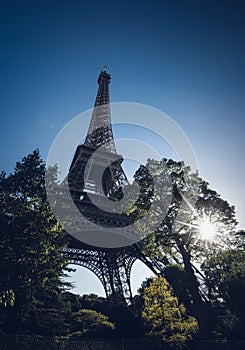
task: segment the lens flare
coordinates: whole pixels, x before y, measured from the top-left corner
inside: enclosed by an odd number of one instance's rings
[[[218,232],[216,224],[211,222],[209,217],[205,216],[197,223],[197,229],[202,239],[209,240],[213,240],[217,233]]]
[[[213,241],[215,237],[219,234],[220,230],[220,226],[218,222],[213,220],[213,218],[205,213],[204,208],[201,213],[196,210],[189,202],[184,196],[182,196],[190,211],[191,215],[193,215],[193,218],[188,222],[177,220],[178,224],[182,224],[186,229],[188,226],[191,232],[195,232],[197,236],[201,239],[208,241]]]

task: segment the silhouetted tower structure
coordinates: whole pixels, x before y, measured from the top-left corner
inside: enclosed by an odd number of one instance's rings
[[[109,86],[111,78],[105,69],[100,74],[98,80],[99,86],[87,135],[84,143],[78,146],[71,164],[68,176],[68,180],[71,196],[78,209],[88,220],[104,228],[123,227],[127,227],[131,222],[129,217],[124,214],[119,215],[106,211],[106,204],[108,199],[113,200],[116,196],[117,200],[122,194],[121,190],[128,182],[121,165],[123,161],[123,157],[117,154],[113,136],[110,112],[110,107]],[[117,242],[120,241],[122,248],[113,248],[113,234],[110,232],[107,239],[112,241],[112,248],[105,248],[84,243],[70,236],[69,248],[64,249],[63,252],[68,258],[70,263],[85,267],[92,271],[100,280],[104,288],[107,297],[111,297],[115,296],[124,300],[132,300],[132,295],[130,279],[131,268],[135,260],[139,259],[143,262],[155,272],[159,270],[158,266],[151,261],[142,253],[140,243],[135,243],[131,244],[130,237],[116,237]],[[99,200],[100,204],[100,208],[96,207],[92,202],[90,198]],[[97,243],[100,238],[96,236],[95,240]],[[99,231],[94,234],[99,235]]]
[[[112,197],[112,195],[128,182],[121,166],[123,159],[121,155],[117,155],[112,130],[110,110],[109,86],[111,78],[109,74],[105,70],[100,73],[98,80],[99,86],[87,135],[84,144],[78,146],[69,171],[69,186],[72,196],[75,201],[79,200],[80,196],[89,191],[91,195]],[[92,162],[88,167],[88,158]],[[100,181],[100,175],[103,175],[102,181]],[[100,173],[103,169],[103,174]]]

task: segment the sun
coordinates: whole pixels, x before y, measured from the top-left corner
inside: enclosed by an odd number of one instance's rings
[[[212,241],[215,237],[218,231],[215,223],[212,223],[208,217],[204,217],[199,221],[197,225],[197,229],[202,239]]]
[[[192,224],[179,221],[178,222],[188,227],[192,230],[194,230],[199,238],[203,240],[209,241],[213,241],[217,236],[219,232],[219,226],[216,222],[212,222],[210,218],[204,214],[200,217],[196,218],[194,222]]]
[[[217,219],[216,220],[215,216],[210,213],[207,214],[204,209],[203,209],[201,213],[196,210],[188,201],[186,198],[183,198],[193,214],[194,214],[194,217],[192,222],[186,222],[178,220],[176,221],[180,224],[190,228],[192,232],[195,232],[197,238],[199,237],[200,239],[208,241],[212,241],[216,238],[218,238],[219,234],[221,231],[221,226]]]

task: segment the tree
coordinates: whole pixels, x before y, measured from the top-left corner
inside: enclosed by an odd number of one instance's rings
[[[0,219],[1,223],[0,230],[0,254],[1,258],[0,271],[0,311],[4,323],[2,327],[4,331],[9,333],[24,332],[32,332],[44,330],[48,332],[54,330],[58,332],[61,327],[61,322],[57,320],[57,310],[62,310],[58,295],[67,286],[62,280],[67,269],[67,263],[59,251],[65,244],[64,236],[61,229],[48,205],[45,189],[45,166],[37,150],[16,164],[14,172],[8,175],[2,173],[0,179]],[[45,324],[40,324],[43,313],[50,314],[44,321]],[[55,168],[53,172],[55,182]],[[49,326],[53,322],[52,327]]]
[[[132,338],[144,336],[145,332],[141,315],[141,306],[135,304],[129,305],[125,305],[125,303],[121,303],[117,304],[109,299],[101,297],[95,294],[86,294],[82,296],[72,294],[72,293],[67,292],[63,294],[63,298],[70,303],[71,313],[68,317],[71,320],[67,322],[73,324],[74,316],[80,309],[86,309],[93,310],[97,312],[107,316],[112,323],[115,324],[115,329],[113,333],[113,337],[126,338]],[[109,336],[108,332],[105,333]]]
[[[244,339],[243,332],[245,321],[244,311],[245,307],[245,301],[244,297],[245,293],[245,254],[244,249],[239,248],[237,249],[228,249],[222,250],[217,253],[209,253],[206,260],[203,264],[202,267],[205,273],[206,283],[209,288],[211,301],[214,306],[219,305],[218,313],[222,322],[220,332],[224,336],[237,339]]]
[[[184,269],[182,276],[185,280],[182,285],[185,289],[186,300],[190,311],[198,320],[200,324],[200,331],[206,336],[210,331],[210,325],[208,309],[209,302],[208,297],[208,291],[205,284],[205,277],[199,267],[206,257],[207,251],[211,249],[217,251],[231,244],[236,224],[234,207],[230,206],[228,202],[224,200],[214,191],[210,189],[208,183],[201,179],[197,173],[192,173],[190,168],[183,163],[164,159],[162,161],[148,160],[146,166],[140,166],[135,175],[135,181],[140,185],[140,194],[135,206],[130,209],[127,215],[134,215],[136,224],[140,218],[144,216],[154,203],[154,210],[149,217],[149,222],[158,222],[157,226],[144,241],[143,249],[146,255],[151,257],[161,267],[159,272],[164,275],[167,266],[175,264]],[[211,226],[216,232],[216,239],[212,242],[200,236],[200,231]],[[147,230],[147,225],[141,227],[142,231]],[[169,282],[172,283],[170,274],[168,274]],[[170,202],[165,200],[171,196]]]
[[[72,314],[71,334],[69,335],[72,337],[106,337],[110,336],[115,327],[113,323],[108,321],[108,317],[94,310],[86,309],[82,309]]]
[[[188,316],[184,305],[178,303],[178,298],[174,296],[172,288],[165,278],[161,277],[154,277],[149,286],[146,287],[143,293],[144,306],[143,309],[142,316],[146,323],[149,329],[149,335],[152,336],[160,337],[163,341],[168,343],[176,349],[182,349],[188,340],[192,340],[193,336],[198,330],[198,322],[194,317]]]

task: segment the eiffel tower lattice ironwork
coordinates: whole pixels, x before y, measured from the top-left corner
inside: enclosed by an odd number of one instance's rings
[[[127,178],[121,166],[123,161],[123,157],[117,154],[113,136],[110,112],[110,108],[109,85],[111,78],[106,69],[100,73],[98,80],[99,86],[87,135],[84,144],[78,146],[71,164],[68,176],[69,189],[73,200],[80,212],[86,217],[93,222],[104,227],[121,227],[126,226],[130,223],[129,218],[125,215],[121,215],[120,219],[114,214],[103,209],[103,199],[108,198],[112,199],[115,194],[120,197],[120,189],[127,183]],[[82,266],[92,271],[100,280],[104,288],[107,297],[114,296],[121,298],[125,301],[132,300],[132,293],[130,279],[131,268],[136,260],[139,259],[144,263],[155,273],[159,272],[160,268],[157,263],[149,259],[142,253],[141,244],[137,243],[129,244],[128,237],[122,237],[121,247],[118,248],[98,246],[87,244],[69,235],[69,247],[63,249],[63,253],[68,259],[70,263]],[[99,199],[102,204],[102,209],[96,208],[91,202],[91,197]],[[89,168],[87,165],[88,159],[94,158]],[[100,179],[101,167],[103,170],[102,182]],[[113,240],[113,234],[106,239]],[[99,235],[99,232],[94,233]]]

